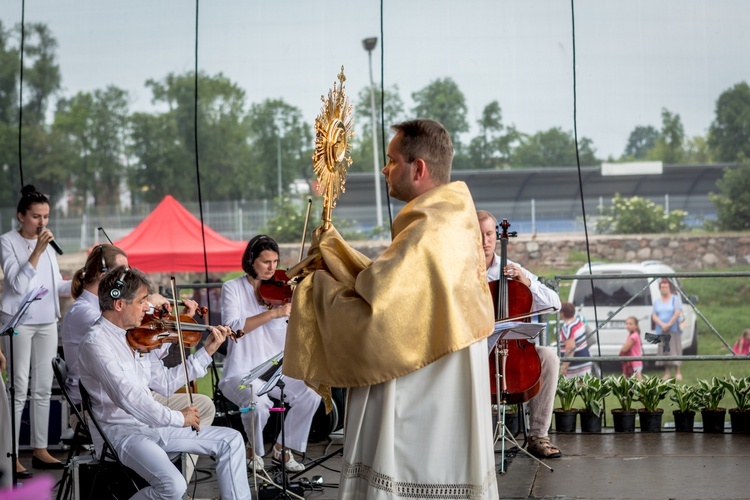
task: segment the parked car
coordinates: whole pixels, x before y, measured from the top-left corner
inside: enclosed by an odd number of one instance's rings
[[[596,328],[591,286],[592,281],[596,295],[597,315],[599,323],[598,348],[595,336],[589,339],[591,355],[616,356],[628,336],[624,321],[631,316],[637,317],[639,323],[644,355],[656,355],[658,345],[647,342],[644,338],[646,333],[654,333],[654,327],[651,320],[652,304],[660,296],[659,287],[660,278],[648,285],[650,278],[621,278],[617,275],[650,274],[648,275],[671,274],[675,272],[672,268],[659,261],[645,261],[641,263],[615,263],[611,264],[595,263],[591,265],[593,275],[612,275],[612,278],[591,280],[580,279],[572,282],[568,300],[575,304],[577,311],[592,331]],[[697,354],[698,339],[697,330],[697,318],[693,308],[683,300],[683,314],[687,324],[681,335],[683,354]],[[605,323],[606,319],[633,297],[636,297],[609,321]],[[576,275],[589,275],[588,265],[577,270]],[[688,297],[694,303],[698,302],[696,297]]]

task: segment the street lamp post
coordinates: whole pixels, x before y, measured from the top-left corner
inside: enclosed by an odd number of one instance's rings
[[[378,227],[383,227],[382,207],[380,185],[380,165],[378,151],[378,147],[376,123],[375,92],[375,88],[373,79],[372,60],[372,52],[377,45],[378,37],[371,37],[363,40],[363,47],[368,52],[370,84],[371,110],[371,122],[372,132],[375,187],[376,201],[376,218]]]

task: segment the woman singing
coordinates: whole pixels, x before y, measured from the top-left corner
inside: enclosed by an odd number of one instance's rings
[[[30,407],[31,429],[31,443],[33,450],[32,467],[42,469],[61,469],[65,466],[49,454],[47,449],[49,410],[53,375],[51,361],[56,355],[58,342],[57,321],[61,316],[59,295],[70,291],[71,281],[63,281],[54,251],[50,243],[55,237],[47,227],[50,211],[49,197],[39,192],[32,186],[27,184],[22,190],[22,196],[17,208],[17,219],[21,227],[0,236],[0,260],[4,274],[2,299],[0,303],[1,323],[7,323],[20,308],[23,297],[35,287],[43,286],[49,291],[41,300],[35,301],[30,305],[13,340],[14,364],[13,382],[15,386],[15,431],[17,444],[20,430],[21,417],[29,388],[29,377],[31,373],[31,403]],[[17,468],[19,478],[29,477],[30,473],[18,463]],[[9,352],[9,337],[3,337],[3,347],[5,354]]]

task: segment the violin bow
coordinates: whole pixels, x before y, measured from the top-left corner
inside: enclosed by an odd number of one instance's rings
[[[309,197],[307,208],[305,220],[303,230],[302,239],[299,257],[298,261],[302,262],[304,251],[306,237],[311,210],[312,203],[312,199]]]
[[[174,276],[171,276],[170,281],[173,305],[173,312],[175,319],[175,324],[178,336],[178,342],[182,364],[184,370],[185,380],[185,387],[190,406],[194,406],[190,385],[188,369],[186,362],[184,342],[177,302],[176,285],[175,286],[176,281]],[[198,434],[198,429],[194,426],[191,428]]]
[[[103,234],[109,243],[109,244],[113,244],[112,240],[110,238],[104,229],[101,226],[96,229]]]

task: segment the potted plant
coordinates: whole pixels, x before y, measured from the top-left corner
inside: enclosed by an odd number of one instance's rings
[[[731,395],[735,401],[736,407],[729,410],[732,433],[750,433],[750,377],[745,377],[737,378],[730,374],[730,379],[723,379],[718,380]]]
[[[716,377],[713,377],[711,383],[704,379],[698,380],[695,389],[700,402],[701,414],[703,422],[703,431],[707,433],[723,433],[726,411],[726,409],[719,406],[725,393],[725,388]]]
[[[660,432],[663,410],[658,407],[660,402],[665,399],[669,391],[671,384],[656,376],[644,376],[642,380],[636,383],[634,390],[635,394],[635,399],[641,403],[643,407],[638,412],[639,416],[641,432]]]
[[[581,419],[581,428],[583,432],[601,432],[601,411],[606,397],[611,392],[608,384],[599,378],[589,373],[576,379],[576,383],[578,387],[578,393],[583,403],[583,409],[579,412]]]
[[[634,432],[635,428],[635,417],[636,413],[632,407],[635,394],[634,390],[638,379],[632,378],[628,378],[622,375],[608,378],[607,382],[611,392],[617,399],[621,408],[616,408],[611,410],[613,418],[615,432]]]
[[[700,402],[696,392],[691,386],[681,384],[673,383],[671,387],[670,399],[677,405],[677,409],[672,411],[674,418],[676,432],[692,432],[694,428],[695,411],[699,408]]]
[[[555,418],[555,427],[557,432],[575,432],[577,412],[573,407],[575,400],[578,396],[578,389],[574,379],[568,379],[561,375],[558,381],[556,393],[560,401],[560,407],[553,410]]]

